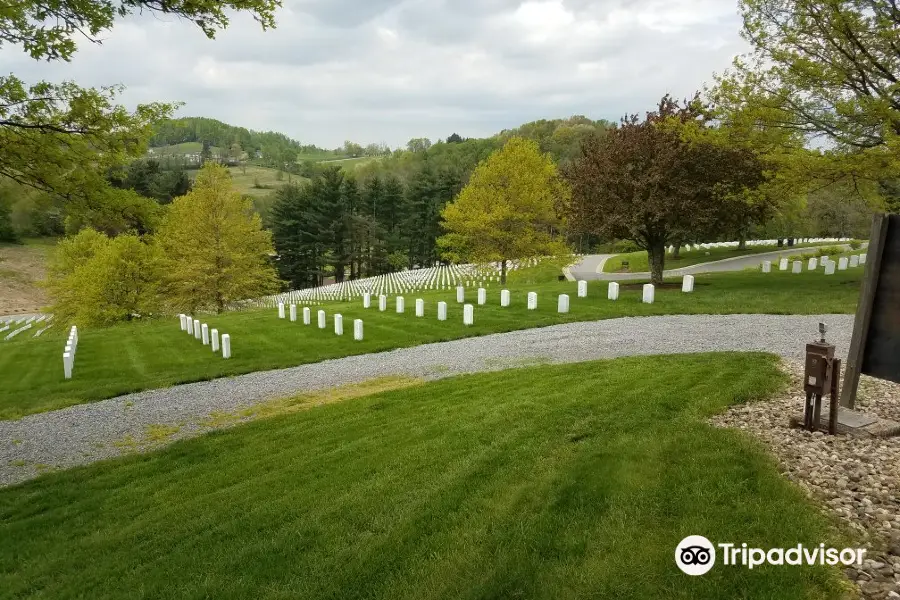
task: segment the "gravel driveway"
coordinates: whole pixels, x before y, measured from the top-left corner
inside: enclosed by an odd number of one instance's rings
[[[839,354],[847,353],[854,315],[793,316],[771,315],[675,315],[648,317],[631,317],[566,324],[418,346],[375,354],[354,356],[295,367],[152,390],[29,416],[17,421],[0,421],[0,486],[29,479],[47,470],[75,466],[134,451],[136,446],[121,441],[145,437],[148,426],[173,426],[179,428],[166,441],[194,436],[209,429],[203,422],[216,412],[230,412],[267,400],[392,375],[437,379],[462,373],[500,370],[536,362],[574,362],[623,356],[716,351],[765,351],[800,360],[806,343],[817,337],[817,324],[822,320],[829,325],[828,340],[837,345]]]

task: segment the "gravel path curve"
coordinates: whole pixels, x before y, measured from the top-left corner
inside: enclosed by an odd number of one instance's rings
[[[0,486],[27,480],[48,470],[75,466],[142,449],[123,440],[139,440],[145,437],[149,426],[170,426],[178,432],[165,436],[165,441],[195,436],[209,428],[203,422],[216,412],[232,412],[270,399],[393,375],[435,379],[463,373],[500,370],[537,362],[574,362],[623,356],[716,351],[765,351],[801,360],[805,343],[815,338],[820,320],[829,324],[828,339],[842,351],[849,347],[853,315],[676,315],[647,317],[630,317],[559,325],[418,346],[381,353],[354,356],[305,365],[147,391],[29,416],[16,421],[0,421]]]

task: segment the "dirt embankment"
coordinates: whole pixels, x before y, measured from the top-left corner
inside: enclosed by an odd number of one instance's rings
[[[45,265],[47,256],[54,242],[50,240],[41,240],[19,245],[0,244],[0,315],[37,312],[47,304],[47,298],[45,292],[37,283],[45,277]]]

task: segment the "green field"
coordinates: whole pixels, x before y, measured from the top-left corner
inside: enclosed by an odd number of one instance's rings
[[[185,142],[183,143],[165,146],[156,147],[152,148],[154,156],[178,155],[201,153],[203,146],[201,142]],[[210,146],[210,149],[213,154],[225,153],[225,149],[214,146]]]
[[[241,166],[229,167],[232,178],[234,189],[242,194],[246,194],[256,197],[267,197],[280,187],[290,182],[306,181],[306,179],[297,175],[293,175],[283,172],[281,181],[278,177],[278,170],[254,165]],[[195,169],[187,171],[191,179],[195,179],[199,171]],[[262,187],[255,187],[258,183]]]
[[[847,584],[837,567],[805,566],[746,568],[717,565],[703,577],[688,577],[674,565],[674,547],[689,534],[761,548],[847,544],[757,444],[737,431],[711,428],[703,420],[730,404],[766,396],[784,384],[773,355],[725,353],[624,359],[464,376],[323,406],[206,435],[147,455],[135,455],[56,473],[0,491],[0,598],[191,598],[442,599],[452,598],[609,599],[840,598]]]
[[[81,331],[74,379],[64,380],[60,356],[66,333],[53,329],[37,339],[22,335],[0,346],[0,419],[7,419],[146,389],[261,370],[281,368],[333,358],[459,338],[578,321],[641,315],[758,313],[791,314],[853,313],[856,306],[862,267],[826,276],[819,272],[796,274],[778,271],[767,275],[751,271],[697,276],[694,294],[684,294],[678,289],[658,289],[654,305],[642,304],[639,282],[631,289],[623,287],[619,301],[608,301],[606,283],[590,282],[588,299],[577,298],[575,282],[552,282],[510,285],[512,306],[500,308],[498,284],[489,288],[489,303],[475,308],[475,325],[466,328],[462,323],[462,306],[456,303],[454,289],[408,294],[406,314],[397,315],[391,299],[388,311],[364,310],[361,301],[325,305],[328,316],[328,329],[278,320],[275,309],[202,316],[209,326],[232,336],[233,359],[223,360],[179,330],[177,318],[129,324],[106,329]],[[364,319],[366,340],[356,343],[352,338],[352,319]],[[571,313],[561,315],[556,312],[559,293],[571,295]],[[345,335],[336,337],[331,326],[334,312],[344,315]],[[436,304],[440,299],[449,302],[448,321],[436,320]],[[414,298],[426,299],[426,318],[414,317]],[[539,292],[538,310],[526,310],[527,291]],[[475,289],[467,290],[467,302],[475,301]]]
[[[734,248],[715,248],[686,251],[682,250],[678,259],[673,258],[671,254],[666,254],[664,269],[668,270],[681,268],[703,263],[781,250],[787,250],[791,248],[772,246],[756,246],[741,250]],[[649,271],[649,259],[646,251],[635,252],[617,255],[608,259],[603,266],[603,272],[612,273],[643,273]],[[797,244],[792,248],[806,248],[814,246],[829,246],[833,244],[814,243],[816,244]],[[623,261],[629,262],[627,267],[622,266]]]

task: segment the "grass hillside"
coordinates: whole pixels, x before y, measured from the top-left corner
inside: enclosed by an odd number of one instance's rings
[[[47,300],[45,292],[37,283],[45,277],[45,266],[47,256],[57,241],[51,238],[41,238],[39,239],[26,239],[23,244],[0,244],[0,315],[37,312],[45,305]]]
[[[229,168],[235,190],[242,194],[247,194],[257,197],[269,196],[279,187],[290,182],[305,181],[305,178],[282,172],[282,180],[278,180],[278,170],[254,165],[238,166]],[[196,178],[198,170],[191,170],[187,172],[192,179]],[[254,187],[258,184],[263,187]]]
[[[714,429],[703,421],[731,404],[757,399],[777,391],[784,379],[771,355],[729,353],[622,359],[463,376],[311,408],[181,442],[162,450],[55,473],[0,491],[0,598],[270,598],[369,599],[525,598],[546,599],[615,598],[620,600],[755,598],[842,598],[838,567],[812,566],[745,568],[719,565],[702,577],[687,577],[674,565],[673,552],[680,540],[691,534],[764,548],[841,544],[827,522],[759,446],[737,431]]]

